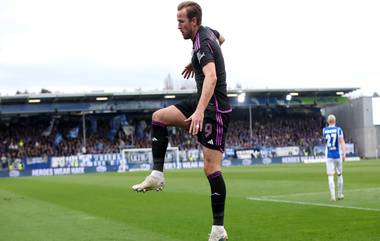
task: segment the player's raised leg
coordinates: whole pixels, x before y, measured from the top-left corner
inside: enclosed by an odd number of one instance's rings
[[[221,167],[222,153],[218,150],[214,150],[203,146],[204,162],[204,171],[209,181],[211,192],[211,201],[213,217],[213,223],[210,236],[208,241],[214,241],[227,240],[227,233],[224,227],[224,213],[226,194],[226,188],[224,180],[221,171]]]
[[[176,126],[186,128],[185,117],[175,106],[170,106],[159,110],[153,113],[152,118],[152,143],[153,165],[153,169],[150,175],[146,177],[144,181],[138,184],[132,186],[132,189],[139,192],[143,192],[153,190],[161,191],[164,187],[164,176],[163,172],[165,157],[166,152],[168,144],[168,137],[167,126]]]

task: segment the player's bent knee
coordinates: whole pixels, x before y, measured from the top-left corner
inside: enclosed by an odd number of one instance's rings
[[[152,121],[159,122],[164,124],[166,125],[171,123],[168,123],[168,121],[165,117],[165,111],[164,109],[160,109],[156,111],[152,114]]]
[[[152,115],[152,120],[155,121],[160,121],[160,115],[161,117],[160,112],[160,110],[155,111]]]

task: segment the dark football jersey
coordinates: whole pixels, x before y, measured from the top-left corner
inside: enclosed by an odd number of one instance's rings
[[[209,63],[214,61],[216,69],[217,81],[215,88],[214,94],[210,101],[209,105],[214,106],[218,112],[230,112],[231,110],[227,93],[226,74],[224,60],[219,42],[218,40],[220,35],[218,32],[208,27],[201,26],[195,37],[193,41],[193,45],[192,64],[195,75],[195,79],[197,87],[198,101],[201,95],[203,83],[205,76],[203,72],[203,67]]]

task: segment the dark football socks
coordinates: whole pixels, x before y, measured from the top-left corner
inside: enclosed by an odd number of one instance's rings
[[[213,216],[213,225],[223,226],[224,224],[224,213],[226,194],[226,188],[224,180],[221,172],[217,170],[217,172],[207,176],[210,184],[211,190],[211,200]]]
[[[152,143],[153,165],[153,170],[157,170],[158,171],[163,172],[164,163],[165,159],[165,156],[168,144],[168,133],[166,125],[162,123],[154,121],[152,121]]]

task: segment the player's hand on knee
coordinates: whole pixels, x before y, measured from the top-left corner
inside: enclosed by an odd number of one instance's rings
[[[193,135],[194,136],[198,134],[202,130],[203,126],[204,113],[203,112],[199,112],[195,111],[189,118],[184,121],[186,122],[190,122],[190,124],[189,133]]]

